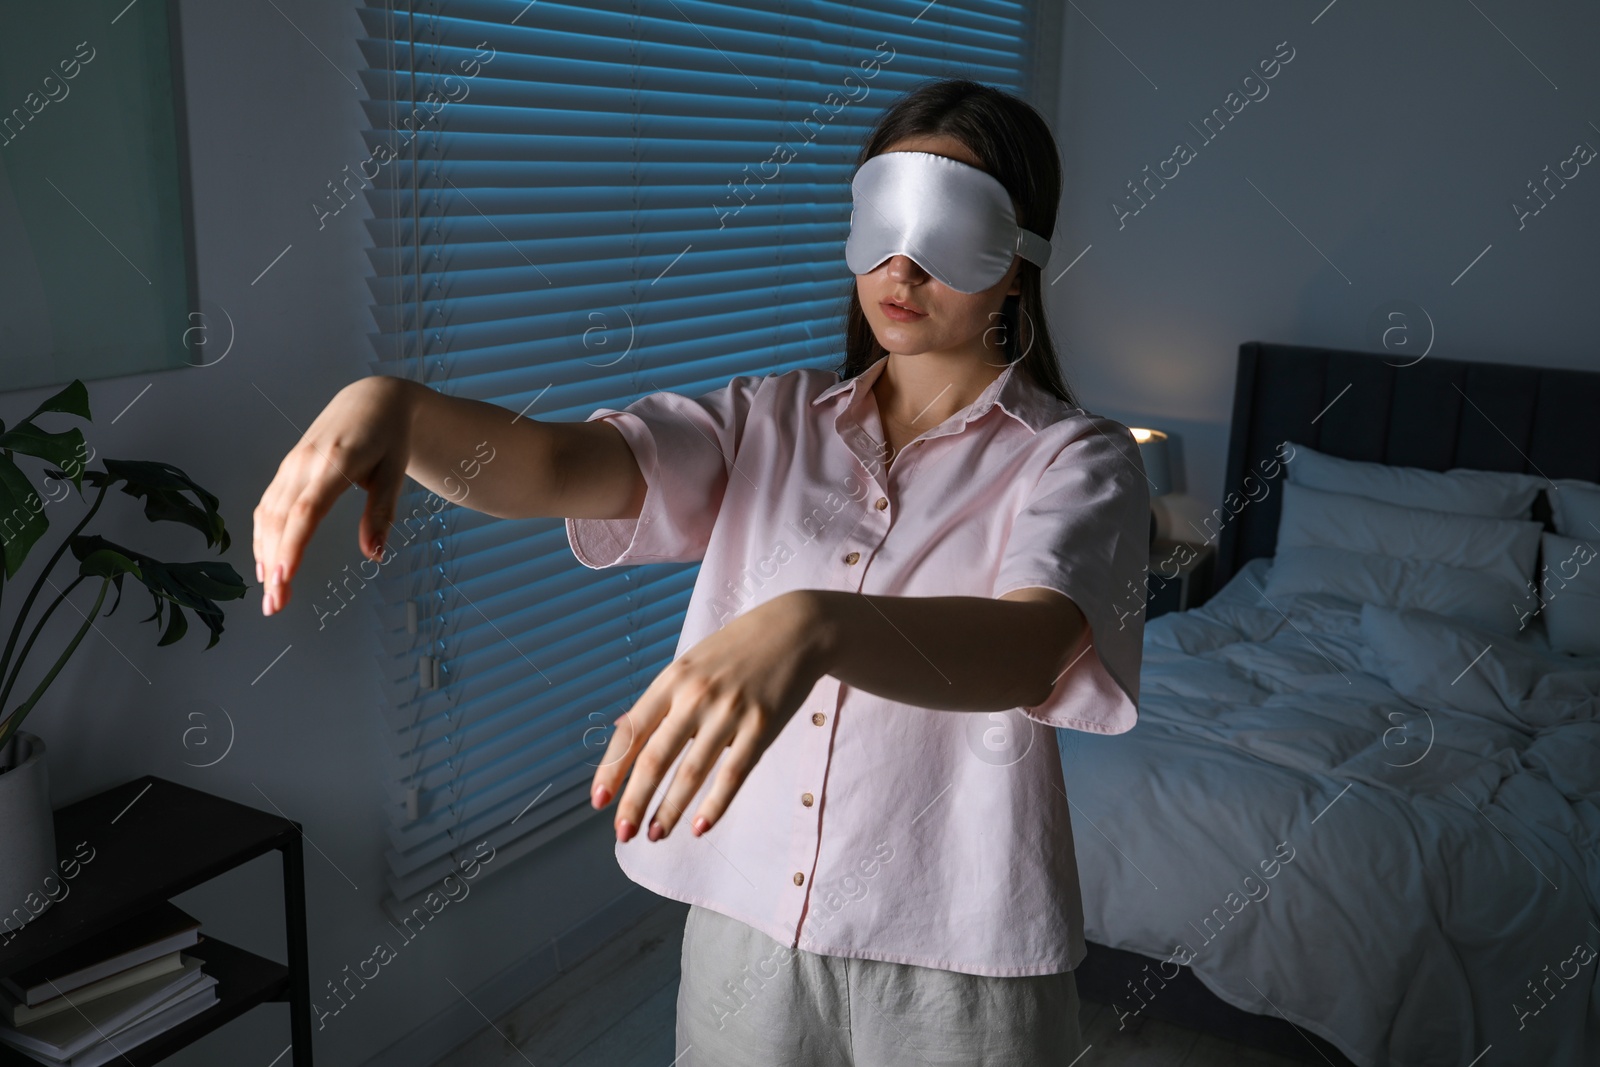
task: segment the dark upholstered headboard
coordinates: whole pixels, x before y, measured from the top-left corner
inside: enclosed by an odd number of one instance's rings
[[[1220,588],[1249,559],[1274,554],[1281,502],[1279,450],[1283,441],[1293,441],[1337,457],[1441,471],[1461,467],[1600,481],[1600,371],[1579,371],[1426,357],[1419,361],[1388,355],[1248,341],[1240,346],[1223,505],[1208,524],[1207,534],[1220,534],[1212,589]],[[1535,507],[1535,519],[1548,516],[1542,493]],[[1262,476],[1275,470],[1278,476],[1267,484]]]

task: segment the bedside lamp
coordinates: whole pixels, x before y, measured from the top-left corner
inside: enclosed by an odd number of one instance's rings
[[[1147,478],[1151,484],[1151,495],[1152,499],[1172,492],[1168,434],[1158,430],[1134,426],[1130,430],[1138,447]],[[1158,526],[1156,512],[1152,506],[1151,515],[1150,540],[1154,544]]]

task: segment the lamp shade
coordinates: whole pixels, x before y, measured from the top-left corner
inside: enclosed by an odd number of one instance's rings
[[[1167,434],[1155,429],[1136,427],[1130,429],[1138,446],[1145,472],[1152,486],[1151,493],[1152,498],[1173,492],[1169,455],[1169,440]]]

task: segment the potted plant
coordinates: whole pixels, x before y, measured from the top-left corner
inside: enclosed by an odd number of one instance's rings
[[[131,576],[146,587],[155,603],[151,619],[162,629],[157,645],[174,644],[187,632],[186,609],[207,626],[212,648],[223,631],[223,613],[216,601],[243,597],[247,585],[229,564],[219,561],[167,563],[86,532],[112,488],[143,501],[148,520],[178,522],[200,531],[209,546],[225,553],[230,543],[216,498],[171,464],[105,459],[100,470],[87,469],[92,457],[80,429],[47,432],[34,422],[48,412],[91,420],[86,388],[76,379],[13,427],[0,422],[0,536],[5,564],[0,575],[0,608],[30,552],[49,532],[51,508],[69,498],[68,484],[85,500],[84,482],[94,490],[93,500],[75,526],[57,544],[17,608],[8,629],[0,622],[6,637],[0,657],[0,930],[11,932],[47,909],[56,888],[49,881],[57,861],[43,742],[20,728],[85,637],[114,586],[116,594],[106,616],[119,605],[125,578]],[[17,685],[50,618],[81,582],[99,582],[95,602],[63,647],[40,648],[38,661],[57,653],[43,675]],[[17,461],[24,456],[45,462],[46,485],[55,484],[60,494],[41,495]],[[77,561],[76,577],[57,583],[50,575],[69,550]],[[53,596],[41,610],[35,610],[46,587]]]

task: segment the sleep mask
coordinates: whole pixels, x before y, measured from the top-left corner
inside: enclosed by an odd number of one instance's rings
[[[845,254],[849,269],[856,275],[867,274],[895,254],[906,254],[935,279],[961,293],[976,293],[992,287],[1003,278],[1015,254],[1042,268],[1053,251],[1048,239],[1018,225],[1010,195],[999,181],[984,171],[943,155],[913,151],[893,151],[877,154],[859,167],[852,181],[853,207]]]

